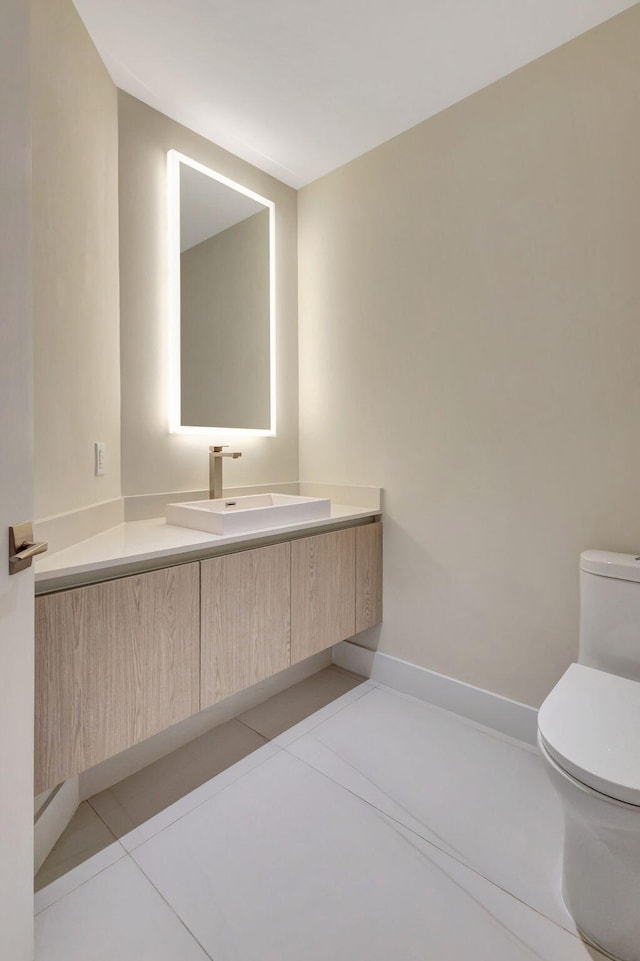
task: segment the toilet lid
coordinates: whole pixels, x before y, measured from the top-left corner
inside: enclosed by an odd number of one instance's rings
[[[572,664],[543,703],[538,716],[538,725],[544,744],[552,758],[569,774],[595,790],[616,799],[640,806],[640,683],[579,664]]]

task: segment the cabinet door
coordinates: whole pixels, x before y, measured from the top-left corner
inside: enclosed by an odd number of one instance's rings
[[[36,598],[36,773],[35,794],[39,793],[199,711],[199,564],[193,563]]]
[[[290,544],[285,543],[201,561],[201,709],[205,708],[290,666]]]
[[[356,528],[356,620],[355,629],[357,633],[380,623],[382,618],[382,523],[377,522]]]
[[[291,651],[293,664],[355,634],[355,529],[347,529],[292,541]]]

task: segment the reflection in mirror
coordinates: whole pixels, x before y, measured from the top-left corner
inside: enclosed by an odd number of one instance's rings
[[[169,196],[169,279],[171,366],[170,428],[172,432],[275,434],[275,368],[274,203],[172,150],[168,156]]]

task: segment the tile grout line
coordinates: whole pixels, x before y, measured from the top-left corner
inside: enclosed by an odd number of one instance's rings
[[[244,726],[249,730],[261,737],[265,739],[265,743],[272,743],[273,739],[254,728],[249,724],[245,721],[241,720],[239,716],[238,716],[232,720],[237,721]]]
[[[85,801],[91,809],[101,822],[105,826],[116,842],[122,846],[120,840],[111,828],[110,826],[104,819],[100,813],[94,806],[91,802],[93,800],[89,798]],[[123,848],[125,851],[127,850]]]
[[[291,727],[271,737],[253,727],[247,722],[241,719],[240,715],[234,718],[244,725],[250,730],[266,739],[268,743],[273,743],[278,739],[286,735],[296,727],[304,724],[317,713],[323,711],[342,697],[351,694],[359,688],[365,686],[365,690],[345,704],[337,708],[334,712],[319,720],[311,727],[298,735],[291,743],[313,730],[331,717],[336,716],[366,694],[371,692],[377,685],[365,679],[361,684],[357,685],[340,695],[299,721]]]
[[[546,961],[532,945],[523,940],[517,933],[504,922],[499,919],[481,899],[466,888],[463,883],[455,879],[447,872],[445,868],[435,863],[432,858],[427,858],[431,866],[436,870],[460,891],[464,896],[470,900],[501,930],[525,949],[528,953],[532,954],[540,961]],[[426,856],[411,840],[404,835],[400,829],[395,833],[418,854],[422,857]],[[500,890],[511,899],[512,895],[471,869],[467,865],[463,864],[470,872],[483,880],[493,887]],[[425,839],[396,820],[397,825],[417,838]],[[530,909],[529,905],[524,904],[525,908]],[[452,859],[459,863],[457,859]]]
[[[231,781],[219,790],[215,792],[208,797],[203,799],[188,811],[180,815],[153,834],[136,844],[130,849],[125,849],[128,855],[130,855],[144,845],[153,840],[169,828],[173,827],[177,823],[192,814],[210,801],[222,794],[259,768],[263,764],[267,763],[274,758],[277,754],[273,754],[261,761],[249,770],[240,775],[235,779]],[[271,744],[275,748],[277,752],[282,753],[283,749],[279,746],[274,744],[268,740],[265,745],[261,745],[257,750],[264,748],[267,744]],[[158,816],[164,812],[158,812]],[[249,757],[252,755],[247,755],[244,757]],[[176,804],[181,802],[177,800]],[[232,770],[230,768],[225,770]],[[131,830],[138,830],[136,828]]]
[[[283,745],[283,749],[299,740],[329,720],[337,716],[352,705],[374,690],[376,686],[366,686],[363,684],[358,687],[364,686],[365,690],[361,691],[358,695],[349,700],[350,701],[340,707],[334,712],[320,719],[310,727],[296,736],[285,745]],[[273,739],[281,738],[288,734],[288,731],[283,731]],[[304,724],[308,719],[313,717],[312,713],[311,715],[299,722],[299,724]],[[330,705],[326,705],[313,713],[318,713]],[[350,693],[358,689],[357,687],[345,693]],[[291,727],[289,731],[294,730]]]
[[[45,913],[48,909],[57,905],[103,873],[122,861],[127,859],[149,884],[167,906],[192,939],[196,942],[203,952],[205,957],[209,961],[215,961],[170,903],[135,859],[130,852],[125,849],[117,838],[116,842],[122,850],[122,854],[113,862],[107,865],[47,905],[39,911],[34,913],[34,918]]]
[[[153,840],[166,830],[196,811],[205,804],[222,794],[231,787],[238,783],[250,774],[252,774],[257,768],[271,760],[278,755],[274,754],[260,762],[254,767],[242,774],[238,777],[210,796],[204,799],[188,811],[180,815],[160,829],[158,832],[141,841],[130,849],[125,848],[126,853],[130,855],[136,850],[145,844]],[[348,703],[329,716],[331,718],[337,716],[341,711],[346,709],[353,703],[372,691],[374,688],[368,688],[356,698]],[[267,739],[265,745],[261,745],[261,749],[268,744],[275,748],[277,752],[281,753],[286,750],[286,746],[275,743],[276,739],[282,735],[278,735],[273,739]],[[263,737],[266,736],[256,731],[244,722],[239,722],[245,725],[248,729],[253,731]],[[305,731],[288,744],[292,744],[309,732]],[[317,725],[309,730],[313,730],[329,718],[318,721]],[[247,755],[249,758],[251,755]],[[233,719],[237,720],[238,718]]]
[[[538,751],[535,745],[528,743],[503,732],[496,728],[492,728],[456,711],[397,688],[393,688],[386,684],[369,679],[371,683],[375,685],[380,692],[403,699],[409,700],[414,703],[423,705],[444,715],[454,718],[465,726],[498,741],[509,744],[529,754],[538,755]]]
[[[305,764],[308,768],[326,779],[342,790],[370,808],[383,817],[393,822],[403,829],[409,832],[444,855],[449,857],[458,864],[536,914],[543,919],[583,943],[585,943],[577,932],[571,930],[513,893],[475,868],[462,858],[441,847],[432,840],[425,837],[416,830],[380,808],[374,803],[358,794],[352,789],[343,784],[315,766],[307,760],[289,751],[287,745],[282,749],[291,757]]]
[[[137,861],[136,861],[129,852],[127,855],[135,867],[167,906],[172,913],[176,918],[192,939],[201,949],[205,957],[209,961],[215,961],[211,954],[207,951],[199,940],[191,930],[173,906],[159,889]]]
[[[73,868],[65,872],[46,885],[38,891],[34,891],[34,900],[40,892],[46,890],[50,885],[55,883],[65,877],[74,870],[87,863],[91,857],[95,857],[114,843],[121,849],[122,854],[114,861],[97,871],[88,878],[76,885],[44,908],[34,912],[34,916],[37,916],[48,908],[59,902],[89,881],[96,877],[109,867],[118,862],[129,853],[110,827],[92,805],[89,799],[85,799],[78,804],[78,809],[83,802],[87,804],[112,837],[112,842],[93,855],[78,864]]]
[[[86,878],[44,907],[37,911],[34,911],[34,918],[42,914],[50,908],[58,904],[69,896],[77,891],[113,866],[119,863],[125,858],[129,856],[129,852],[118,842],[117,842],[122,850],[122,854],[114,861],[101,868],[89,877]],[[56,881],[66,876],[62,874]],[[43,892],[49,885],[41,889]],[[56,883],[55,881],[50,884]]]
[[[85,879],[77,884],[54,901],[49,905],[39,911],[35,912],[36,915],[41,913],[54,904],[58,903],[69,895],[100,874],[105,870],[117,863],[125,856],[131,857],[132,853],[148,841],[152,840],[159,835],[182,819],[195,811],[218,794],[222,794],[227,788],[238,782],[243,778],[252,772],[256,768],[252,768],[227,785],[218,792],[203,800],[184,814],[180,815],[174,820],[170,822],[162,828],[155,834],[152,835],[130,849],[126,848],[124,845],[121,837],[116,836],[111,828],[101,815],[91,803],[89,799],[86,799],[86,802],[91,808],[101,822],[107,829],[113,838],[113,843],[117,844],[122,852],[116,860],[97,871],[89,877]],[[64,874],[49,883],[52,884],[71,873],[66,871]],[[258,763],[257,767],[269,760],[276,755],[275,754]],[[272,746],[279,752],[283,751],[277,744]],[[85,860],[75,867],[80,867],[87,862]],[[47,885],[40,890],[45,890],[50,885]],[[267,740],[265,744],[272,743]],[[264,747],[266,745],[260,745],[260,747]],[[244,757],[249,757],[252,755],[247,755]],[[38,892],[34,892],[34,897]],[[173,803],[180,803],[178,801]],[[163,812],[158,812],[159,814]],[[135,860],[132,858],[136,864]],[[121,836],[125,837],[126,835]]]

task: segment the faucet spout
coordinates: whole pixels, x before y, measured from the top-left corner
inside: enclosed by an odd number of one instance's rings
[[[209,449],[209,495],[210,499],[218,499],[223,497],[222,458],[227,457],[234,459],[241,457],[242,453],[237,451],[225,453],[222,446],[211,446]]]

